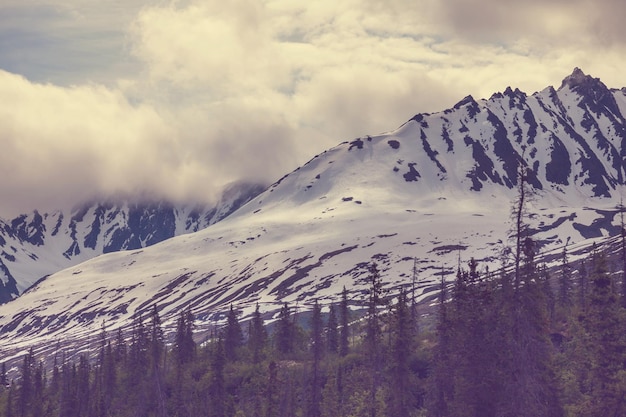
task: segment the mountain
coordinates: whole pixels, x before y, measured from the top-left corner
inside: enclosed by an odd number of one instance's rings
[[[149,246],[175,236],[198,231],[221,220],[266,188],[258,184],[236,183],[227,187],[217,205],[181,205],[160,201],[133,202],[122,198],[84,204],[69,212],[63,211],[42,214],[36,211],[18,216],[10,221],[0,220],[0,303],[10,301],[44,277],[102,254],[124,250],[134,250]]]
[[[486,99],[476,100],[469,96],[448,110],[431,114],[418,114],[395,131],[341,143],[288,174],[225,219],[199,231],[170,239],[144,249],[106,254],[54,274],[38,282],[16,301],[0,306],[0,329],[3,351],[17,354],[30,344],[50,348],[56,340],[86,340],[106,322],[108,330],[128,326],[132,319],[156,304],[166,329],[171,329],[180,310],[189,308],[195,313],[198,333],[215,327],[232,303],[246,317],[258,303],[269,316],[285,301],[304,309],[315,298],[326,304],[335,300],[345,285],[355,307],[366,298],[368,265],[377,262],[387,290],[416,285],[417,300],[425,300],[436,291],[440,279],[452,279],[460,263],[473,257],[491,271],[512,260],[508,254],[511,204],[517,194],[519,165],[525,164],[534,196],[528,207],[531,232],[547,262],[566,245],[574,257],[583,256],[585,247],[619,233],[626,144],[626,90],[609,89],[600,81],[576,69],[557,89],[550,87],[531,95],[509,88]]]

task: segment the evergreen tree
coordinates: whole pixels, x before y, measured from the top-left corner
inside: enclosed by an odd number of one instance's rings
[[[115,347],[115,361],[119,363],[124,363],[127,358],[127,344],[120,326],[117,331]]]
[[[391,325],[392,339],[389,374],[389,416],[409,416],[412,404],[412,388],[410,370],[410,359],[411,355],[414,350],[413,343],[413,328],[410,309],[409,308],[405,292],[401,290],[393,313]]]
[[[550,323],[554,322],[556,313],[556,299],[551,283],[551,278],[547,268],[545,264],[543,264],[540,269],[541,270],[540,275],[542,286],[542,290],[546,300],[546,305],[548,317]]]
[[[623,204],[623,201],[620,200],[620,205],[618,206],[620,213],[620,231],[621,267],[622,271],[621,294],[621,306],[626,309],[626,225],[624,221],[624,212],[626,208]]]
[[[238,351],[243,343],[243,334],[236,312],[231,304],[227,318],[227,322],[225,330],[224,341],[224,347],[226,360],[231,361],[237,360],[238,356]]]
[[[8,387],[8,382],[6,370],[6,362],[2,362],[0,369],[0,391],[3,389]]]
[[[326,331],[327,351],[330,353],[337,354],[339,351],[339,332],[336,314],[334,305],[330,304],[329,313],[327,322]]]
[[[572,303],[571,296],[571,279],[572,281],[571,272],[571,268],[568,261],[567,248],[568,247],[564,246],[562,254],[561,267],[559,278],[559,289],[558,298],[559,306],[563,309],[569,309]]]
[[[150,373],[152,381],[151,384],[153,388],[148,395],[152,400],[149,402],[156,408],[155,415],[165,416],[165,392],[162,371],[162,363],[165,351],[164,335],[161,326],[161,320],[158,311],[158,306],[154,304],[151,312],[150,345]]]
[[[376,263],[372,263],[369,268],[369,277],[370,287],[368,291],[368,310],[365,339],[366,350],[370,364],[370,384],[368,409],[370,417],[376,417],[378,406],[378,400],[377,398],[380,386],[381,340],[382,333],[378,308],[385,305],[385,300],[383,297],[383,290],[382,279]]]
[[[345,357],[349,352],[349,338],[350,336],[349,331],[350,313],[348,303],[348,299],[346,287],[344,285],[341,296],[340,311],[340,332],[339,349],[339,353],[341,357]]]
[[[437,359],[443,362],[440,366],[448,372],[452,372],[453,390],[446,381],[438,381],[438,410],[443,413],[446,409],[450,416],[494,417],[498,409],[497,398],[502,382],[498,380],[498,367],[504,363],[504,359],[498,349],[499,328],[492,325],[501,322],[500,311],[488,282],[481,280],[476,261],[472,258],[468,264],[469,270],[459,270],[456,278],[450,314],[443,308],[446,315],[440,339],[443,345]]]
[[[584,259],[580,264],[579,274],[578,297],[579,309],[584,312],[587,308],[587,301],[588,283],[587,272]]]
[[[174,354],[179,365],[185,364],[190,362],[194,359],[196,347],[193,337],[193,325],[194,317],[190,310],[181,311],[177,322],[174,347]]]
[[[102,414],[107,415],[112,403],[114,397],[116,393],[117,383],[117,369],[115,355],[111,342],[108,342],[105,351],[102,366],[101,364],[102,390]]]
[[[528,180],[528,168],[523,160],[518,165],[518,172],[516,180],[518,189],[518,193],[516,199],[513,204],[511,212],[511,216],[513,223],[512,234],[515,244],[513,249],[514,265],[514,276],[513,283],[515,290],[519,289],[522,277],[522,270],[524,247],[527,243],[525,239],[529,238],[529,226],[526,221],[528,215],[527,205],[532,196],[532,193],[529,187]]]
[[[278,352],[283,355],[293,353],[294,349],[294,325],[292,321],[289,305],[286,302],[281,309],[279,315],[276,332],[276,347]]]
[[[507,311],[511,318],[511,333],[506,336],[510,355],[503,370],[510,373],[511,378],[503,380],[503,392],[500,407],[511,416],[523,416],[536,415],[558,417],[564,414],[558,399],[556,376],[553,371],[552,345],[548,337],[549,333],[545,298],[537,278],[537,271],[534,260],[535,254],[534,244],[528,236],[524,245],[523,275],[520,280],[524,285],[516,290],[512,303]]]
[[[13,401],[14,403],[13,397],[14,399],[15,386],[12,382],[8,389],[6,400],[5,408],[4,413],[5,411],[5,417],[14,417],[14,406]]]
[[[149,347],[149,339],[147,331],[144,324],[142,315],[140,313],[135,315],[133,322],[132,334],[131,336],[130,357],[132,368],[135,372],[136,381],[138,380],[147,373],[149,359],[148,355]]]
[[[43,417],[44,411],[44,406],[45,396],[44,389],[46,384],[45,377],[45,372],[43,366],[43,362],[40,361],[38,365],[34,367],[33,373],[32,394],[32,399],[30,407],[30,415],[33,417]]]
[[[18,400],[17,405],[18,417],[26,417],[31,405],[34,389],[33,385],[34,361],[34,352],[32,346],[28,353],[24,356],[21,369],[21,377],[19,381]]]
[[[161,326],[161,321],[156,303],[154,304],[151,312],[150,345],[150,361],[153,372],[158,372],[161,367],[161,364],[165,350],[164,335]]]
[[[78,415],[77,405],[78,401],[77,396],[76,366],[63,362],[61,369],[61,386],[59,404],[59,415],[65,417],[73,417]]]
[[[265,411],[266,409],[265,417],[278,417],[278,400],[279,390],[278,367],[275,361],[271,361],[268,366],[269,376],[265,392]]]
[[[433,417],[449,417],[449,405],[452,401],[454,388],[453,381],[453,369],[451,349],[451,340],[452,324],[448,314],[447,301],[447,289],[444,276],[442,272],[440,281],[439,294],[439,301],[437,331],[437,343],[434,350],[434,373],[431,379],[430,395],[428,407]]]
[[[604,254],[596,253],[593,260],[594,269],[590,284],[590,291],[588,313],[584,323],[584,327],[590,337],[591,354],[593,358],[592,367],[590,371],[590,402],[586,411],[589,417],[616,416],[626,414],[626,407],[624,403],[626,395],[626,382],[623,370],[624,366],[626,349],[623,333],[624,323],[623,312],[619,309],[620,303],[614,284],[608,271],[606,260]]]
[[[259,308],[259,304],[257,303],[249,328],[248,345],[252,355],[252,360],[254,364],[258,363],[263,359],[263,355],[267,344],[267,334]]]
[[[79,357],[79,363],[74,381],[75,381],[75,395],[77,403],[76,406],[76,411],[78,416],[88,416],[90,413],[91,392],[90,387],[90,374],[91,370],[88,358],[85,354]]]
[[[226,393],[224,375],[224,371],[226,360],[224,349],[224,344],[221,338],[220,338],[214,343],[211,360],[211,378],[209,394],[211,407],[210,412],[210,417],[226,417]]]
[[[316,299],[313,308],[311,322],[311,342],[312,364],[309,401],[308,408],[308,417],[320,417],[320,408],[322,383],[321,370],[321,363],[324,346],[322,334],[322,326],[321,309]]]

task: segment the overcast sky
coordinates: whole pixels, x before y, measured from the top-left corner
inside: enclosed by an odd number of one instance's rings
[[[224,185],[243,178],[272,182],[326,149],[342,141],[394,129],[417,113],[441,111],[469,94],[481,99],[512,85],[530,94],[549,85],[556,85],[577,66],[613,87],[626,86],[626,26],[621,22],[626,13],[626,3],[620,0],[319,0],[309,2],[290,0],[263,1],[245,0],[2,0],[0,7],[0,218],[35,208],[43,210],[74,204],[93,195],[123,192],[187,200],[212,200]]]

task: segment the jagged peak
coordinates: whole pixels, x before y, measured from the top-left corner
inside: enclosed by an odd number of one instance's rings
[[[510,86],[506,88],[504,92],[504,95],[510,97],[517,97],[519,96],[526,97],[526,93],[522,91],[518,88],[515,88],[514,91]]]
[[[477,104],[472,95],[469,95],[463,98],[463,99],[453,106],[455,110],[456,109],[459,109],[464,106],[468,104]]]
[[[566,86],[573,90],[575,89],[577,90],[581,88],[598,88],[607,89],[607,87],[601,82],[599,78],[595,78],[589,75],[586,75],[580,68],[576,67],[570,75],[564,78],[561,85],[559,89],[560,90],[566,87]]]

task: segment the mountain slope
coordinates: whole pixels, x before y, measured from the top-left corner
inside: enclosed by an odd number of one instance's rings
[[[266,188],[256,184],[237,183],[227,187],[220,201],[215,205],[178,206],[167,202],[131,202],[120,199],[86,204],[69,212],[59,211],[41,214],[37,211],[19,216],[9,221],[0,220],[0,303],[10,301],[40,279],[60,270],[85,261],[103,253],[139,249],[179,235],[198,231],[221,220]]]
[[[572,250],[616,233],[619,229],[618,209],[624,177],[626,91],[613,90],[577,69],[564,80],[558,91],[550,87],[531,96],[509,88],[487,100],[464,99],[453,108],[439,113],[418,115],[397,130],[386,134],[356,139],[324,152],[283,178],[227,218],[203,230],[168,240],[142,250],[107,254],[52,275],[23,294],[19,302],[0,306],[0,323],[4,349],[18,349],[29,344],[64,338],[88,337],[106,321],[111,328],[127,325],[132,317],[156,304],[167,327],[172,325],[179,310],[191,307],[202,330],[221,318],[231,302],[248,315],[258,301],[265,311],[274,311],[282,302],[305,304],[316,297],[324,302],[333,301],[345,285],[356,304],[366,296],[368,263],[377,261],[387,288],[411,285],[415,268],[418,281],[418,297],[423,298],[436,289],[440,277],[453,278],[459,260],[474,257],[493,271],[502,264],[508,236],[510,203],[516,196],[518,164],[530,167],[529,181],[537,192],[531,207],[531,228],[543,251],[560,250],[567,242]]]

